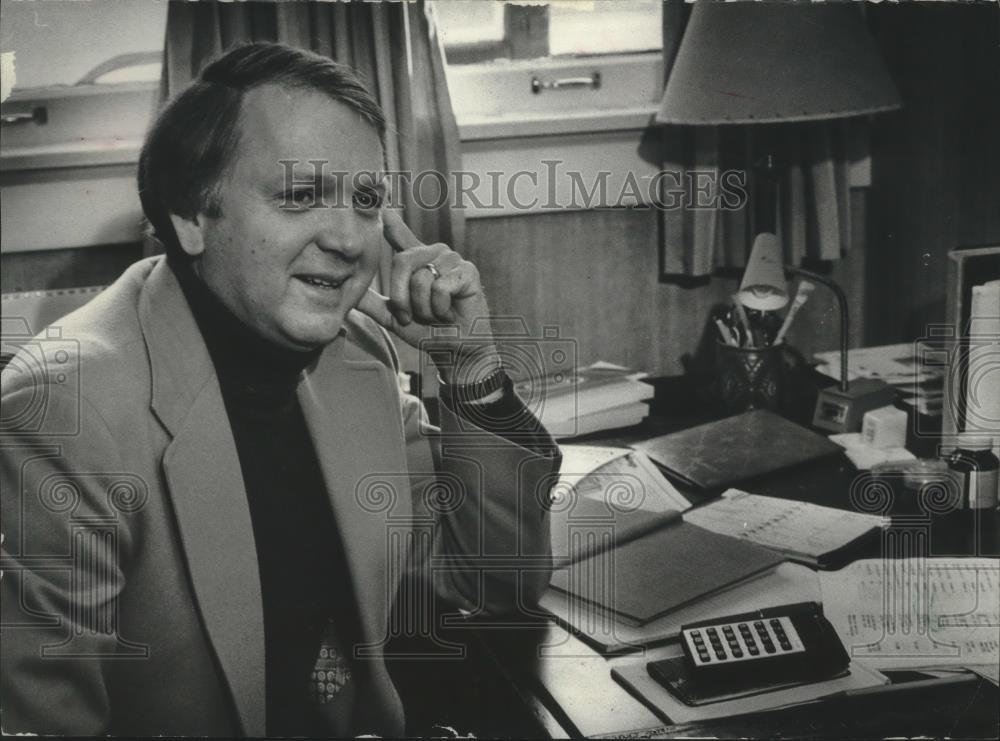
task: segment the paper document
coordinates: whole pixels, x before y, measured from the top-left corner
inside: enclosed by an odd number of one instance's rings
[[[589,498],[603,498],[616,507],[661,512],[673,510],[683,512],[691,508],[691,504],[643,453],[625,448],[567,444],[559,446],[563,456],[559,479],[559,486],[572,488],[581,496]]]
[[[832,435],[828,439],[845,448],[845,453],[858,470],[869,470],[879,463],[901,460],[914,460],[916,457],[904,447],[877,448],[867,443],[861,433],[842,433]]]
[[[845,647],[852,656],[873,668],[884,669],[960,666],[983,666],[987,676],[996,676],[1000,653],[1000,559],[978,558],[912,558],[908,559],[869,559],[858,561],[840,570],[819,574],[825,614],[836,629]]]
[[[863,378],[880,379],[892,385],[909,385],[942,378],[944,374],[944,368],[923,362],[931,343],[925,341],[861,348],[851,348],[848,358],[848,380]],[[840,376],[840,351],[829,351],[817,353],[813,355],[820,364],[815,368],[820,373],[839,380]]]
[[[796,560],[811,564],[819,563],[825,556],[852,543],[877,528],[884,527],[889,520],[879,516],[858,513],[801,502],[751,494],[731,488],[720,499],[685,513],[685,520],[717,533],[743,538],[778,551]]]

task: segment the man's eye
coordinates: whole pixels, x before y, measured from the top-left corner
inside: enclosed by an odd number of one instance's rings
[[[317,204],[319,200],[315,188],[300,188],[284,192],[282,199],[282,207],[292,210],[308,209]]]
[[[383,201],[383,196],[377,189],[368,187],[362,187],[355,190],[353,197],[353,202],[355,207],[363,210],[376,210],[382,207]]]

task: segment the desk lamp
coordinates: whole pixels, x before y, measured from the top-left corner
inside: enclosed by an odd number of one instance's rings
[[[901,107],[900,97],[856,7],[851,3],[779,2],[695,2],[667,82],[655,121],[670,125],[752,125],[771,141],[756,164],[757,176],[753,196],[755,232],[767,236],[749,259],[742,290],[757,285],[759,301],[778,309],[788,301],[784,269],[803,275],[807,272],[782,263],[780,244],[773,233],[777,226],[777,137],[782,130],[776,124],[839,119],[873,114]],[[847,379],[848,312],[845,294],[831,279],[809,273],[808,278],[828,286],[836,294],[841,313],[841,378],[838,388],[820,394],[813,424],[837,433],[861,427],[858,410],[872,402],[871,394],[885,399],[885,391],[868,388],[870,384]]]
[[[893,388],[882,380],[864,379],[849,380],[848,365],[849,313],[846,296],[840,286],[829,278],[795,266],[782,264],[780,246],[776,235],[764,232],[757,235],[739,291],[738,298],[746,306],[768,310],[788,304],[789,296],[784,273],[788,272],[826,286],[835,294],[840,314],[840,378],[838,387],[820,390],[812,422],[815,427],[837,433],[856,431],[860,430],[864,414],[868,411],[893,403],[894,397]]]

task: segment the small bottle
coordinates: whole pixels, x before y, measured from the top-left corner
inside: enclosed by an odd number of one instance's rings
[[[985,510],[998,508],[998,473],[1000,473],[1000,460],[992,451],[992,441],[987,437],[967,435],[963,432],[959,439],[959,447],[948,456],[949,468],[958,476],[963,490],[963,506],[969,509]]]

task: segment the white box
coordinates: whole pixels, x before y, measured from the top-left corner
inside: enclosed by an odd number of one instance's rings
[[[886,406],[872,410],[863,415],[862,436],[867,445],[878,448],[905,447],[908,415],[905,411],[898,409],[893,406]]]

